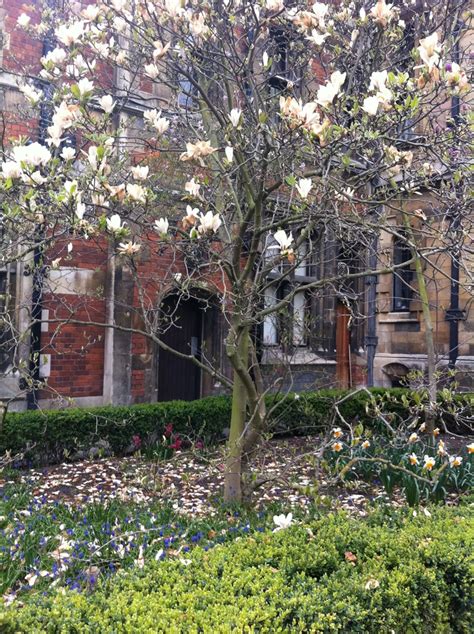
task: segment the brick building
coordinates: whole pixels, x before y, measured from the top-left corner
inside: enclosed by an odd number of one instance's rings
[[[140,287],[167,311],[180,318],[180,329],[170,328],[163,337],[164,342],[185,354],[207,355],[217,363],[224,376],[229,373],[224,354],[225,320],[221,307],[222,280],[209,269],[193,273],[194,297],[177,303],[175,292],[179,278],[191,265],[185,258],[177,259],[172,250],[153,250],[154,236],[150,234],[134,272],[115,256],[105,240],[92,238],[88,241],[63,240],[47,255],[47,265],[61,257],[61,265],[48,269],[42,284],[40,303],[34,299],[34,281],[29,261],[9,266],[0,271],[0,291],[10,304],[2,309],[9,312],[19,333],[28,329],[32,312],[40,310],[38,325],[30,338],[22,339],[13,356],[5,344],[0,361],[0,399],[11,399],[11,409],[57,404],[57,396],[81,406],[132,403],[177,398],[191,399],[223,391],[223,385],[187,361],[175,357],[139,332],[143,327],[143,316],[140,312]],[[406,271],[362,280],[357,290],[364,319],[350,321],[346,303],[335,294],[321,298],[312,306],[313,320],[312,346],[296,333],[291,359],[279,346],[277,327],[269,320],[261,325],[259,353],[267,378],[280,374],[298,390],[332,386],[401,385],[410,369],[425,370],[426,358],[421,311],[411,270]],[[19,0],[5,0],[0,6],[0,24],[4,24],[0,51],[0,108],[4,116],[4,138],[26,135],[32,140],[41,139],[41,121],[25,116],[23,97],[18,89],[18,72],[27,65],[33,77],[40,71],[39,59],[44,53],[44,44],[27,37],[16,22],[25,5]],[[474,317],[471,307],[472,297],[446,277],[433,275],[429,288],[439,366],[456,366],[464,386],[471,386],[474,373]],[[19,384],[18,359],[30,359],[33,338],[40,356],[39,376],[47,382],[48,390],[27,391]],[[159,165],[166,178],[167,204],[172,206],[185,175],[178,162]],[[389,234],[382,234],[376,248],[387,262],[402,263],[406,252]],[[429,215],[436,209],[436,201],[426,196],[412,203]],[[158,98],[150,82],[143,81],[141,89],[153,98]],[[122,117],[137,116],[138,108],[123,110]],[[445,269],[453,264],[446,255],[440,264]],[[339,255],[327,256],[336,268]],[[290,369],[282,372],[282,356]],[[292,310],[299,311],[296,294]],[[99,68],[106,78],[108,69]],[[106,325],[118,324],[119,330]]]

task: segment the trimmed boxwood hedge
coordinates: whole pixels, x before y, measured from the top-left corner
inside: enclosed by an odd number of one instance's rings
[[[6,634],[40,633],[57,634],[120,634],[268,632],[355,632],[379,634],[466,633],[473,632],[474,532],[472,508],[434,510],[429,518],[420,512],[417,517],[405,511],[394,513],[391,518],[349,519],[341,514],[333,514],[304,526],[295,526],[275,534],[262,533],[207,551],[195,549],[188,561],[177,559],[151,563],[142,570],[122,572],[90,594],[69,591],[31,598],[23,609],[13,606],[0,613],[0,630]]]
[[[10,450],[13,454],[24,452],[29,447],[34,447],[27,455],[46,463],[71,457],[81,449],[86,451],[100,440],[105,441],[113,453],[120,455],[130,448],[133,436],[140,436],[143,444],[152,444],[161,438],[167,424],[172,423],[174,432],[192,439],[201,438],[206,444],[212,444],[224,438],[230,422],[231,406],[230,396],[217,396],[194,401],[174,401],[128,406],[113,406],[76,409],[33,411],[7,414],[0,438],[0,453]],[[277,406],[273,414],[275,430],[280,433],[304,435],[317,432],[327,428],[332,422],[334,403],[348,393],[341,390],[322,390],[317,392],[306,392],[296,395],[292,394],[280,402],[276,396],[267,396],[267,404],[270,408],[277,398]],[[357,421],[372,427],[377,423],[366,411],[369,394],[360,390],[340,405],[340,412],[349,423]],[[391,396],[390,411],[404,419],[407,415],[413,395],[407,390],[374,388],[371,394]],[[472,395],[459,395],[457,400],[472,404]]]

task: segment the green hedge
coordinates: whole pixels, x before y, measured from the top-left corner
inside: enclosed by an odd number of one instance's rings
[[[439,509],[430,516],[399,513],[390,521],[349,519],[341,514],[330,515],[307,526],[295,526],[275,534],[269,533],[257,534],[207,552],[197,548],[187,561],[154,562],[140,571],[124,572],[89,595],[72,592],[30,599],[24,608],[10,607],[0,617],[0,630],[6,634],[20,633],[135,634],[157,633],[306,632],[358,632],[379,634],[464,633],[473,632],[474,533],[473,512],[467,509]]]
[[[35,446],[29,455],[45,463],[70,457],[82,449],[86,451],[100,440],[108,442],[113,453],[121,454],[130,447],[133,436],[140,436],[144,444],[152,444],[161,438],[167,424],[172,423],[174,432],[192,439],[201,438],[206,444],[212,444],[225,437],[225,429],[229,426],[231,409],[230,396],[208,397],[192,402],[176,401],[128,406],[116,406],[75,409],[32,411],[7,414],[0,438],[0,453],[10,451],[14,454],[25,451],[26,447]],[[278,403],[273,415],[275,430],[280,433],[309,434],[324,430],[332,421],[334,403],[347,393],[341,390],[323,390],[298,394],[298,399],[292,394],[279,403],[279,397],[269,396],[266,401],[269,408],[274,404],[276,398]],[[348,422],[360,422],[367,426],[376,426],[377,422],[373,415],[365,410],[370,396],[364,391],[356,393],[340,405],[340,412]],[[370,393],[390,399],[389,408],[394,416],[398,415],[400,420],[408,416],[415,395],[404,389],[387,389],[375,388]],[[472,403],[472,395],[463,395],[455,398],[461,403]]]

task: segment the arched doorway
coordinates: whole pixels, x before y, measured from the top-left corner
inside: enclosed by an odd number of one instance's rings
[[[201,348],[203,325],[203,312],[199,301],[195,299],[184,300],[172,294],[164,300],[162,307],[162,320],[164,332],[160,335],[161,340],[173,349],[184,354],[199,357],[201,353]],[[158,356],[158,401],[181,400],[194,400],[201,397],[201,369],[190,360],[181,358],[166,350],[160,348]]]

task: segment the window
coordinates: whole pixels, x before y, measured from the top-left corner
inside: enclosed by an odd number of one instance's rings
[[[13,362],[14,348],[14,339],[12,331],[12,320],[14,317],[15,277],[15,270],[5,269],[0,269],[0,373],[5,374],[10,370]]]
[[[410,311],[410,305],[413,294],[411,283],[413,274],[409,262],[412,256],[410,248],[402,238],[394,238],[393,249],[393,263],[398,267],[393,274],[393,310],[396,312],[406,312]]]
[[[307,346],[309,338],[308,328],[310,317],[310,308],[309,295],[304,291],[298,291],[298,286],[311,281],[313,272],[308,255],[309,245],[304,243],[299,249],[295,266],[281,260],[271,271],[268,276],[268,282],[272,282],[266,289],[264,295],[264,308],[272,307],[289,297],[287,303],[279,310],[266,316],[263,325],[263,342],[265,346],[273,346],[278,347],[288,352],[295,348]],[[267,238],[266,259],[270,261],[276,258],[281,250],[279,246],[274,240],[272,235]]]

